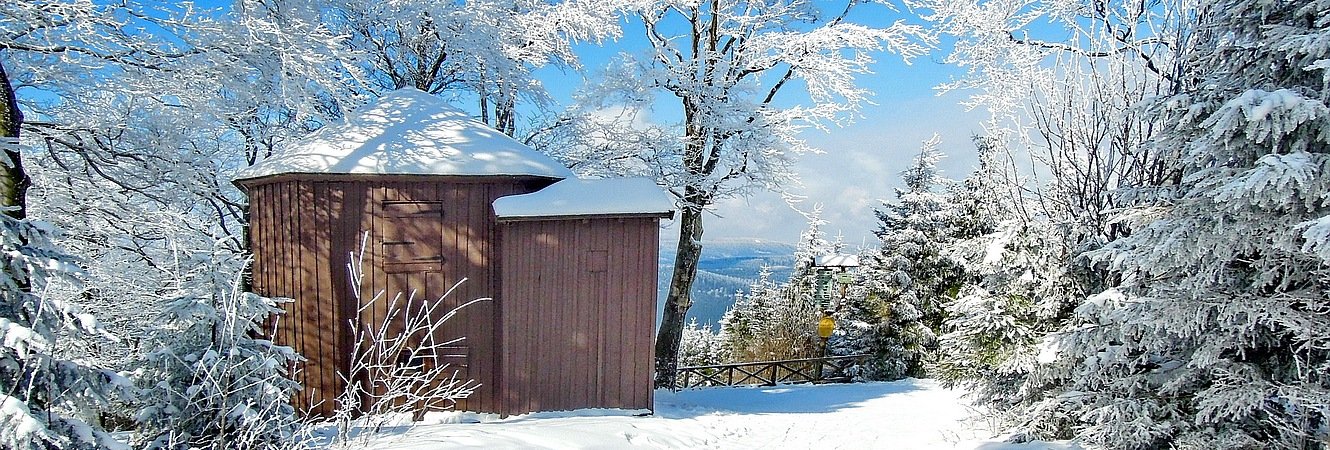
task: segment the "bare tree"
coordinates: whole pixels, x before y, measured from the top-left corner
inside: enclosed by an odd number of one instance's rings
[[[360,307],[355,317],[348,322],[354,339],[348,372],[340,374],[346,389],[336,396],[333,421],[337,426],[336,444],[348,446],[366,444],[360,438],[370,438],[383,427],[409,418],[418,420],[425,411],[451,409],[457,400],[469,397],[479,385],[475,380],[457,378],[457,369],[444,362],[450,348],[466,337],[443,340],[438,338],[443,324],[468,305],[492,299],[486,298],[475,299],[443,312],[444,299],[467,279],[462,279],[435,301],[414,299],[414,293],[407,294],[404,303],[402,293],[396,294],[389,303],[386,314],[379,323],[366,323],[361,320],[364,311],[385,300],[385,292],[378,292],[371,299],[361,300],[365,235],[358,254],[351,254],[347,270],[353,283],[351,291]]]

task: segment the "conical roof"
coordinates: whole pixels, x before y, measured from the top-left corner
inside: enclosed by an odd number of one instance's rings
[[[240,181],[282,174],[361,174],[490,176],[495,175],[532,176],[562,179],[574,176],[567,168],[541,153],[493,129],[440,99],[411,87],[392,92],[379,99],[348,114],[345,122],[326,127],[293,144],[277,154],[239,172],[235,180]]]

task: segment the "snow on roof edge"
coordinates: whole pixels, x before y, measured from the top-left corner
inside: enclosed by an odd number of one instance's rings
[[[822,267],[858,267],[860,264],[858,255],[834,253],[817,256],[813,266]]]
[[[672,218],[675,210],[674,201],[652,180],[644,178],[581,179],[570,178],[555,183],[537,192],[501,197],[493,202],[494,211],[500,220],[508,220],[569,217],[646,215]]]

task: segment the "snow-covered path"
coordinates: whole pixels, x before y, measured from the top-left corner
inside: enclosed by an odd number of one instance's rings
[[[441,414],[428,416],[425,422],[403,432],[381,434],[369,447],[377,449],[651,449],[663,448],[774,449],[838,449],[1063,448],[1057,445],[1015,446],[981,441],[989,435],[987,424],[962,399],[963,392],[944,389],[931,380],[908,379],[894,382],[829,385],[799,385],[766,387],[715,388],[678,392],[658,391],[654,416],[633,416],[630,412],[615,410],[589,410],[532,414],[501,419],[470,414]]]

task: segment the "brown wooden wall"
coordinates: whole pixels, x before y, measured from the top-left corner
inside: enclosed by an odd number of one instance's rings
[[[463,338],[450,361],[460,369],[459,377],[475,379],[482,387],[458,409],[499,412],[498,334],[500,282],[494,259],[498,252],[497,225],[490,205],[497,197],[536,191],[553,180],[527,177],[437,177],[303,176],[289,175],[247,182],[251,212],[250,242],[253,253],[254,292],[263,295],[297,300],[284,306],[285,316],[278,319],[275,342],[292,347],[307,359],[296,379],[305,387],[296,400],[298,409],[311,408],[317,413],[329,414],[335,406],[331,400],[344,389],[337,371],[347,371],[352,342],[348,322],[359,308],[353,299],[347,265],[351,253],[359,250],[362,233],[369,232],[369,241],[365,247],[362,303],[381,291],[390,299],[397,293],[435,301],[463,277],[468,280],[444,300],[447,309],[476,298],[489,297],[497,300],[470,305],[446,324],[439,339]],[[366,323],[381,324],[390,301],[379,301],[360,317]]]
[[[563,410],[591,407],[638,409],[652,409],[653,337],[656,294],[659,218],[597,218],[585,219],[502,222],[503,300],[501,304],[503,353],[502,392],[504,413],[513,414],[545,410]]]

